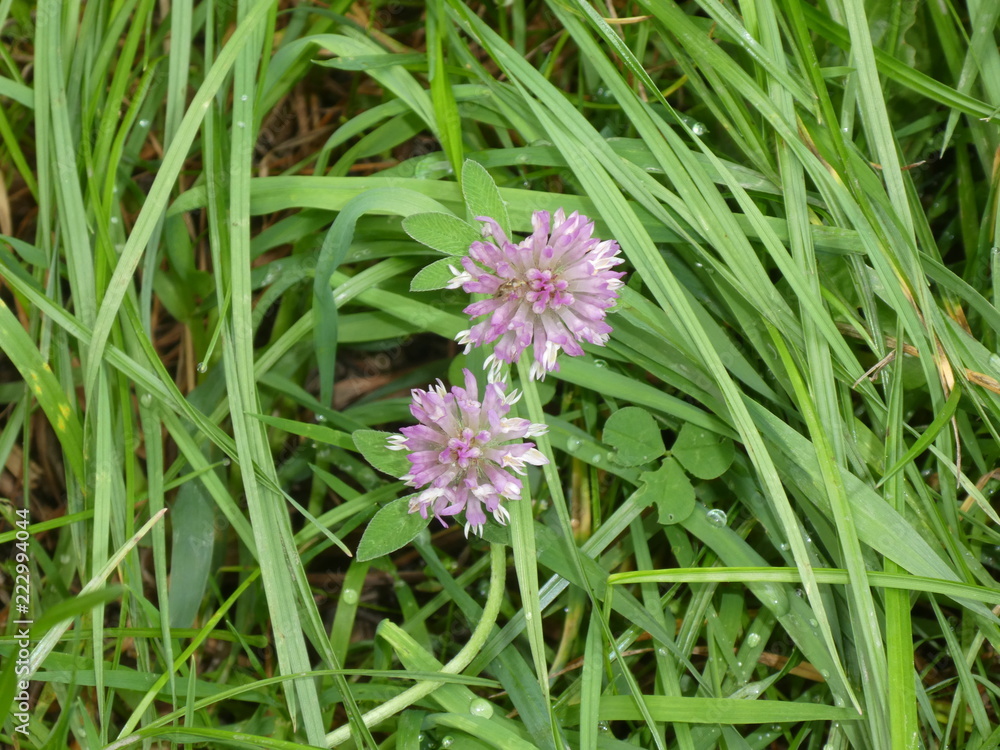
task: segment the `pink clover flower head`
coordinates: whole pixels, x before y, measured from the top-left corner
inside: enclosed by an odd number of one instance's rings
[[[498,379],[501,363],[516,363],[525,349],[532,345],[534,360],[529,371],[533,379],[543,379],[547,373],[558,369],[557,356],[561,350],[574,357],[584,354],[580,341],[604,346],[612,329],[605,321],[606,311],[615,304],[624,273],[611,270],[623,261],[616,241],[593,238],[593,222],[574,211],[568,218],[560,207],[552,216],[546,211],[533,212],[533,233],[519,244],[512,243],[493,219],[482,216],[484,240],[472,243],[469,255],[461,259],[462,270],[451,267],[454,276],[447,286],[490,296],[466,307],[464,311],[473,318],[486,317],[456,337],[468,353],[472,347],[496,341],[494,352],[487,360],[493,379]]]
[[[541,465],[549,460],[530,442],[519,442],[522,438],[544,434],[548,427],[522,418],[506,416],[521,394],[515,391],[505,395],[506,384],[488,382],[482,401],[478,400],[478,387],[473,373],[465,369],[465,388],[456,386],[447,391],[440,380],[426,390],[413,389],[410,411],[420,424],[404,428],[388,439],[389,449],[409,451],[410,472],[401,478],[411,487],[424,489],[412,498],[409,509],[425,518],[432,514],[446,527],[448,517],[465,511],[465,532],[481,533],[489,511],[500,524],[505,524],[510,516],[502,501],[520,499],[522,482],[515,474],[525,475],[525,464]]]

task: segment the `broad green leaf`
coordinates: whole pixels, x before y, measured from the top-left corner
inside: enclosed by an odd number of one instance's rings
[[[674,443],[670,452],[688,472],[701,479],[713,479],[722,475],[731,465],[735,456],[735,449],[730,439],[689,423],[683,426]]]
[[[170,581],[170,627],[191,627],[198,613],[210,573],[215,539],[215,513],[211,496],[200,482],[192,481],[182,486],[171,509],[172,531]]]
[[[435,212],[428,212],[410,215],[403,220],[403,228],[410,237],[422,244],[445,254],[458,256],[468,254],[469,247],[472,243],[482,239],[482,234],[476,227],[450,214]]]
[[[511,228],[506,205],[493,179],[484,167],[477,162],[470,159],[464,163],[462,178],[462,190],[469,220],[473,221],[482,216],[494,219],[509,239],[511,232]]]
[[[615,449],[615,461],[625,466],[636,466],[650,462],[664,454],[665,450],[659,425],[647,411],[638,407],[625,407],[612,414],[604,426],[603,441]]]
[[[410,283],[410,291],[414,292],[435,290],[445,288],[454,276],[451,267],[456,267],[456,261],[450,258],[444,258],[433,262],[416,273]]]
[[[696,505],[696,498],[693,485],[682,467],[675,458],[666,458],[655,471],[644,472],[640,477],[641,485],[635,496],[637,502],[648,504],[655,503],[658,511],[658,519],[661,524],[669,525],[681,522],[693,511]]]
[[[405,451],[395,451],[390,449],[387,441],[392,433],[370,430],[358,430],[351,434],[355,445],[369,463],[378,470],[397,478],[407,474],[411,467]]]

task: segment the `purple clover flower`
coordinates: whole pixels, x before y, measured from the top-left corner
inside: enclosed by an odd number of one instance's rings
[[[388,440],[390,450],[409,450],[410,472],[402,477],[411,488],[427,487],[411,500],[409,510],[426,518],[432,514],[447,527],[445,518],[465,511],[465,535],[471,529],[481,535],[488,510],[501,525],[507,522],[510,515],[501,502],[520,498],[522,482],[508,470],[524,476],[524,464],[541,465],[549,461],[531,442],[515,442],[522,438],[543,434],[548,427],[522,418],[505,417],[520,396],[517,390],[505,396],[505,383],[487,383],[483,401],[479,402],[477,384],[472,372],[464,369],[465,388],[456,386],[447,391],[441,381],[427,390],[413,389],[411,412],[420,424],[403,428]]]
[[[512,244],[493,218],[481,217],[484,240],[472,243],[469,256],[462,258],[463,271],[451,266],[454,277],[447,286],[490,296],[466,307],[464,311],[472,317],[489,316],[456,337],[468,353],[472,347],[495,341],[494,353],[487,358],[493,380],[498,378],[502,362],[514,364],[529,345],[533,345],[534,360],[530,369],[532,379],[544,379],[547,372],[559,369],[556,359],[560,349],[574,357],[584,353],[579,341],[605,346],[612,328],[605,322],[606,310],[614,305],[625,274],[610,269],[621,262],[617,241],[592,238],[593,222],[574,211],[568,218],[560,207],[552,216],[546,211],[533,212],[533,233],[519,244]]]

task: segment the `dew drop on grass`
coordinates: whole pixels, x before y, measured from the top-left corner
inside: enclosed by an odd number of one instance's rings
[[[727,514],[722,509],[711,509],[706,514],[707,519],[711,525],[718,527],[722,527],[726,525],[727,521]]]
[[[140,401],[143,406],[147,407],[151,405],[153,400],[151,394],[147,393],[143,393],[140,398]]]
[[[595,454],[591,457],[591,463],[596,463],[601,461],[602,457],[603,456],[599,453]]]
[[[225,467],[229,467],[232,463],[230,458],[228,456],[223,459],[222,464]]]
[[[447,735],[441,739],[439,746],[442,748],[450,748],[454,743],[454,738],[449,735]]]
[[[525,612],[525,620],[530,622],[532,618],[532,614],[529,610],[529,612]]]
[[[577,451],[582,445],[582,441],[579,439],[573,438],[569,440],[568,439],[566,447],[567,452],[573,453]]]
[[[240,96],[241,100],[242,101],[246,101],[248,100],[248,96],[245,94],[244,94]]]
[[[493,714],[493,705],[488,701],[481,698],[477,698],[470,703],[469,710],[471,715],[484,718],[490,718]]]
[[[197,372],[203,374],[207,372],[208,368],[207,364],[204,361],[197,363],[196,368]]]
[[[141,119],[138,123],[140,127],[144,128],[149,126],[149,121],[145,119]]]
[[[600,368],[607,368],[608,364],[605,360],[601,359],[595,359],[593,363],[595,367]]]
[[[113,217],[110,218],[110,222],[113,224],[117,224],[119,220],[118,219],[118,218],[113,216]]]
[[[607,721],[600,721],[597,726],[599,733],[606,733],[610,732],[610,727]]]
[[[240,128],[245,128],[245,122],[242,121],[238,121],[236,125]]]
[[[315,417],[315,422],[318,423],[322,423],[326,421],[326,417],[324,415],[320,414],[316,414]]]
[[[359,595],[357,590],[348,588],[341,591],[341,599],[347,606],[353,606],[357,604],[359,600]]]
[[[759,645],[761,638],[758,633],[749,633],[746,639],[746,642],[749,647],[753,648]]]
[[[815,629],[818,625],[818,621],[815,619],[810,619],[809,621],[809,625]]]

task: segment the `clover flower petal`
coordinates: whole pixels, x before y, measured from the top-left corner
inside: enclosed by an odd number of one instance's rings
[[[506,383],[488,382],[481,401],[474,375],[467,368],[464,372],[465,387],[456,386],[447,391],[441,381],[425,390],[413,389],[411,412],[420,424],[403,428],[387,440],[389,449],[409,451],[410,471],[401,478],[410,486],[422,490],[411,499],[409,510],[427,518],[432,515],[447,527],[446,518],[464,512],[466,537],[470,530],[481,535],[489,512],[500,524],[505,524],[510,516],[502,501],[520,499],[522,483],[516,476],[525,474],[525,464],[541,465],[549,462],[530,442],[518,442],[523,437],[544,434],[546,427],[525,419],[506,416],[519,396],[516,392],[506,393]]]
[[[472,243],[468,257],[461,258],[461,269],[451,266],[453,277],[448,287],[489,296],[464,308],[470,318],[484,318],[456,337],[467,353],[472,347],[497,342],[487,362],[493,379],[498,379],[502,363],[515,364],[529,345],[532,349],[531,377],[542,380],[548,372],[558,369],[557,355],[562,351],[571,356],[583,355],[581,341],[604,346],[612,329],[605,321],[606,311],[615,304],[624,273],[610,270],[622,262],[616,241],[593,238],[593,222],[576,212],[567,217],[561,208],[552,215],[543,210],[532,214],[533,233],[519,244],[512,243],[491,217],[477,217],[483,224],[483,240]]]

